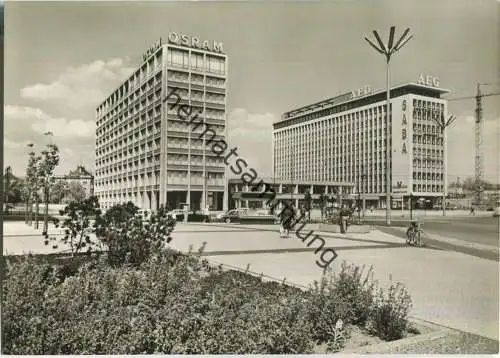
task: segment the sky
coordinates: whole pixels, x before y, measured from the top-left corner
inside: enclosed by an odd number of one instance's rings
[[[481,87],[484,93],[500,93],[500,2],[493,0],[333,0],[328,1],[246,1],[120,2],[10,2],[5,5],[4,163],[12,166],[15,175],[24,175],[29,142],[41,151],[50,139],[43,134],[50,129],[54,134],[52,139],[61,149],[61,162],[55,173],[63,175],[80,163],[93,170],[95,155],[95,107],[138,66],[143,52],[159,38],[166,38],[170,31],[222,42],[229,61],[228,108],[229,143],[239,148],[238,153],[263,177],[272,176],[272,123],[286,111],[369,85],[375,90],[385,89],[385,59],[365,42],[364,36],[373,37],[372,30],[378,30],[386,40],[390,25],[396,26],[396,36],[409,27],[414,37],[391,59],[391,81],[393,85],[416,81],[421,73],[439,77],[441,88],[450,89],[449,98],[475,96],[477,82],[490,83]],[[474,175],[474,98],[449,102],[449,113],[458,117],[448,133],[448,178],[453,181]],[[500,96],[483,97],[485,179],[499,183]]]

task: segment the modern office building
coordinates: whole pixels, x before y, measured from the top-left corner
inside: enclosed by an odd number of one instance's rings
[[[195,128],[179,117],[175,105],[186,105],[216,133],[215,139],[223,140],[226,135],[227,56],[223,52],[222,43],[205,41],[171,32],[166,41],[157,41],[154,46],[146,51],[138,68],[96,108],[96,192],[102,207],[106,209],[116,204],[131,201],[141,208],[155,210],[162,204],[174,209],[189,203],[192,210],[208,207],[218,210],[226,207],[226,180],[224,158],[218,158],[207,143],[215,137],[206,134],[202,125]]]
[[[389,170],[392,190],[392,207],[408,206],[410,196],[432,204],[439,203],[448,183],[444,172],[446,157],[446,134],[438,127],[433,118],[447,117],[447,101],[440,96],[450,91],[439,88],[439,81],[436,77],[420,75],[417,82],[396,86],[391,89],[391,114],[387,129],[385,124],[386,108],[386,90],[374,92],[368,87],[284,113],[281,119],[273,124],[273,166],[274,174],[278,180],[295,181],[351,182],[356,183],[349,194],[363,198],[369,207],[385,208],[386,186],[386,145],[390,146]]]

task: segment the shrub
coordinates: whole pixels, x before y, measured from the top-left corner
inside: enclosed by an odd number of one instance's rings
[[[98,199],[95,195],[80,202],[73,202],[60,211],[60,214],[68,217],[61,223],[58,219],[54,219],[54,223],[57,229],[60,227],[64,229],[64,235],[60,240],[64,244],[69,245],[72,254],[75,254],[86,248],[88,253],[91,253],[96,243],[92,241],[90,234],[92,233],[93,229],[91,223],[92,218],[100,215],[100,211]],[[45,239],[45,244],[48,245],[50,241],[57,242],[58,240],[56,237],[49,237],[47,233],[44,233]],[[53,247],[56,248],[58,244],[54,243]]]
[[[121,205],[117,205],[109,209],[104,216],[96,218],[95,232],[97,236],[106,248],[107,252],[108,263],[112,266],[120,266],[124,264],[139,265],[144,262],[152,255],[158,254],[164,247],[165,243],[169,243],[172,239],[170,235],[173,230],[175,224],[175,220],[168,216],[166,210],[162,207],[145,222],[140,218],[135,215],[139,209],[131,203]]]
[[[385,340],[389,341],[403,338],[408,326],[408,316],[411,306],[411,299],[405,287],[399,283],[395,285],[391,282],[386,296],[382,290],[379,290],[378,296],[376,297],[373,308],[370,313],[367,326],[370,332]]]
[[[324,275],[320,282],[315,282],[310,290],[312,297],[312,303],[309,308],[309,318],[313,324],[315,333],[314,337],[319,343],[331,341],[334,338],[333,329],[340,319],[347,324],[364,325],[368,318],[372,306],[375,287],[372,268],[364,275],[364,267],[361,268],[355,265],[348,265],[343,261],[339,275],[332,274]]]
[[[199,255],[186,256],[165,248],[135,266],[123,265],[110,267],[104,257],[66,267],[63,261],[49,264],[30,258],[8,264],[2,299],[4,331],[4,349],[7,354],[264,354],[299,354],[310,353],[315,343],[327,343],[329,353],[341,351],[349,334],[349,322],[360,322],[359,317],[368,310],[367,320],[371,331],[385,339],[394,339],[405,330],[409,296],[398,286],[391,286],[386,297],[381,289],[375,299],[368,299],[373,284],[354,266],[343,265],[339,275],[324,276],[322,280],[306,292],[275,282],[263,282],[261,277],[254,277],[238,271],[225,271],[211,266]]]

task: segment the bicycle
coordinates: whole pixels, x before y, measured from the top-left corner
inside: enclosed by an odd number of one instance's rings
[[[406,244],[410,246],[414,246],[421,247],[424,245],[422,239],[423,231],[420,224],[418,223],[412,223],[412,225],[408,228],[407,233]]]

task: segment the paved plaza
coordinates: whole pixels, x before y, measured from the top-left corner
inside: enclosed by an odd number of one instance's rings
[[[336,272],[343,261],[360,265],[373,266],[376,278],[383,287],[391,280],[404,283],[411,295],[413,301],[412,316],[498,340],[499,305],[499,284],[498,261],[484,259],[461,253],[431,247],[427,248],[404,247],[404,239],[373,229],[370,234],[336,234],[318,233],[325,239],[326,247],[334,248],[339,257],[330,266]],[[249,264],[249,270],[302,286],[306,286],[321,278],[323,271],[316,263],[320,254],[315,254],[316,243],[309,247],[291,233],[289,239],[280,239],[278,227],[273,225],[201,224],[189,224],[179,223],[174,231],[172,244],[173,248],[186,252],[191,248],[195,251],[205,243],[204,255],[211,261],[245,270]],[[28,251],[45,253],[66,250],[61,244],[56,251],[44,245],[40,233],[22,223],[8,223],[4,224],[4,254],[20,254]]]

